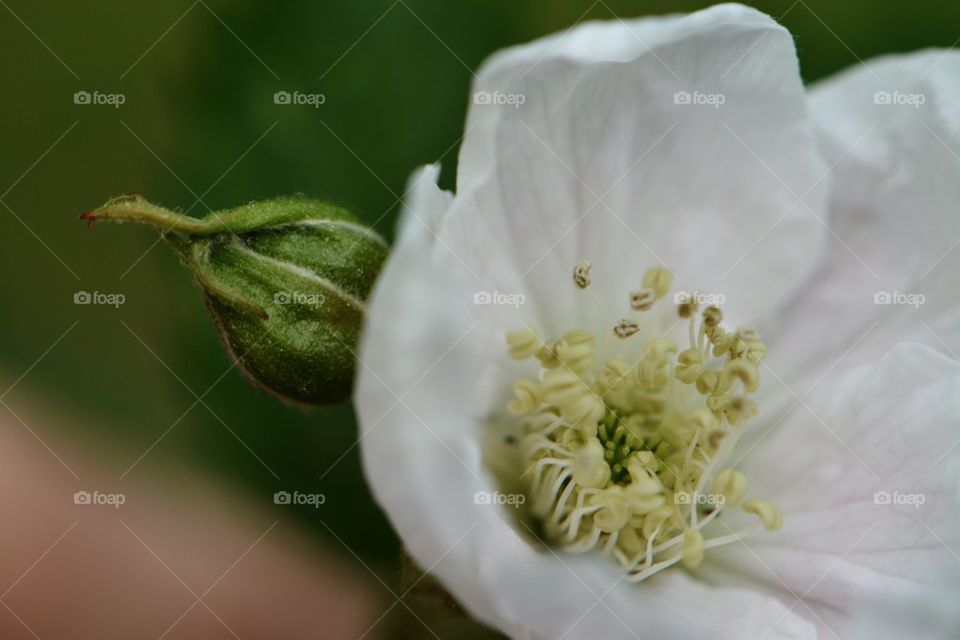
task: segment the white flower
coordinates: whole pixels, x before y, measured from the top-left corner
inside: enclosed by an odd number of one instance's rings
[[[749,8],[725,4],[687,16],[588,24],[493,56],[479,72],[460,158],[455,195],[439,190],[435,165],[421,170],[412,180],[399,240],[371,299],[356,392],[364,466],[374,493],[416,561],[437,576],[471,614],[515,638],[812,638],[839,635],[869,607],[917,602],[960,569],[956,522],[960,427],[960,312],[958,284],[960,220],[960,54],[936,51],[871,61],[807,91],[801,83],[792,37],[770,18]]]

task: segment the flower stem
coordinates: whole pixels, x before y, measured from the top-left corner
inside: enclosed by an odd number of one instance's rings
[[[137,193],[113,198],[99,208],[81,215],[80,219],[85,220],[90,227],[97,220],[107,220],[119,222],[127,221],[150,224],[165,230],[173,230],[185,233],[194,234],[210,233],[218,230],[210,221],[198,219],[177,213],[151,203]]]

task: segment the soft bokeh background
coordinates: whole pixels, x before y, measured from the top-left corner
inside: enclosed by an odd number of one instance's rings
[[[23,481],[19,495],[72,509],[71,490],[108,490],[137,495],[143,485],[164,495],[171,518],[220,518],[212,504],[196,509],[194,476],[228,491],[237,512],[258,514],[251,541],[273,521],[370,586],[371,624],[394,599],[370,572],[394,586],[399,544],[370,496],[360,472],[353,411],[345,405],[303,414],[249,388],[224,355],[190,278],[150,229],[104,225],[88,232],[76,216],[118,193],[139,192],[158,202],[199,215],[259,198],[296,192],[340,201],[390,237],[407,176],[419,164],[441,160],[446,186],[451,186],[473,70],[494,50],[568,27],[581,20],[693,10],[709,2],[588,0],[347,0],[260,2],[240,0],[88,1],[0,0],[0,69],[2,136],[0,172],[0,423],[20,448],[7,446],[6,469],[19,468],[8,457],[21,450],[53,462],[34,474],[62,488],[59,492],[41,492],[28,472],[3,482]],[[863,0],[755,2],[796,34],[803,76],[810,82],[876,54],[955,44],[960,36],[960,3],[932,0],[880,3]],[[15,579],[75,520],[104,519],[119,527],[127,511],[69,513],[10,562]],[[322,508],[274,506],[272,496],[278,490],[324,493]],[[274,104],[274,92],[323,93],[327,102],[318,108]],[[73,104],[73,94],[79,90],[124,94],[122,107]],[[124,294],[121,308],[74,305],[76,291]],[[415,622],[390,615],[371,635],[394,635]],[[0,608],[0,628],[25,630]],[[50,553],[53,576],[62,558]],[[4,574],[0,592],[13,582]]]

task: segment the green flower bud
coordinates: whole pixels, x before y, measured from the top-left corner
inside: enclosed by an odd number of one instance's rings
[[[254,385],[293,404],[326,405],[345,399],[350,393],[354,377],[356,345],[363,322],[364,304],[389,250],[385,241],[338,206],[298,196],[259,201],[234,209],[211,213],[201,220],[155,206],[138,195],[116,197],[98,209],[80,216],[90,224],[97,220],[130,221],[154,224],[190,271],[202,289],[225,349]]]

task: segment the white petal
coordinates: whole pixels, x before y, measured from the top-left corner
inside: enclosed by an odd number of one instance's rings
[[[585,24],[570,31],[496,54],[480,70],[474,96],[509,104],[472,104],[461,155],[457,197],[441,237],[478,275],[486,288],[525,292],[542,310],[544,328],[551,332],[570,328],[549,326],[554,318],[583,318],[587,308],[600,306],[608,324],[625,311],[625,292],[638,287],[641,272],[660,263],[675,271],[678,289],[722,292],[746,322],[787,296],[814,260],[822,229],[807,209],[822,217],[826,190],[825,167],[816,148],[791,36],[776,22],[755,10],[737,5],[722,5],[687,16]],[[583,305],[569,286],[572,265],[584,258],[594,263],[595,301]],[[685,91],[692,101],[724,102],[720,104],[676,104]]]
[[[960,560],[953,549],[960,549],[960,521],[957,516],[960,469],[960,363],[946,358],[922,344],[899,344],[877,363],[857,368],[802,401],[781,428],[771,431],[739,463],[751,482],[751,494],[773,500],[782,510],[785,524],[780,532],[759,534],[710,554],[709,560],[781,591],[785,604],[797,603],[794,609],[824,628],[840,632],[843,625],[863,615],[868,607],[886,606],[890,602],[921,604],[949,578],[955,585],[960,578]]]
[[[490,402],[484,381],[492,353],[503,351],[503,335],[491,333],[472,302],[472,280],[454,267],[456,259],[432,232],[442,219],[449,200],[435,185],[435,166],[416,174],[398,243],[372,296],[361,349],[356,401],[362,427],[360,443],[365,471],[374,493],[415,560],[438,577],[464,607],[481,620],[516,638],[580,638],[649,636],[677,638],[743,638],[782,620],[778,632],[767,638],[813,638],[813,627],[764,592],[706,586],[679,572],[637,586],[622,582],[612,558],[556,555],[538,545],[531,531],[513,519],[510,508],[476,502],[475,494],[496,490],[480,456]]]
[[[876,359],[895,341],[916,340],[957,358],[960,348],[960,199],[960,53],[932,51],[909,55],[886,57],[852,69],[814,88],[811,102],[825,154],[833,168],[828,237],[821,265],[805,290],[764,329],[770,348],[768,365],[800,394],[843,355],[842,363],[835,370]],[[875,304],[875,295],[880,302],[892,297],[893,304]]]

